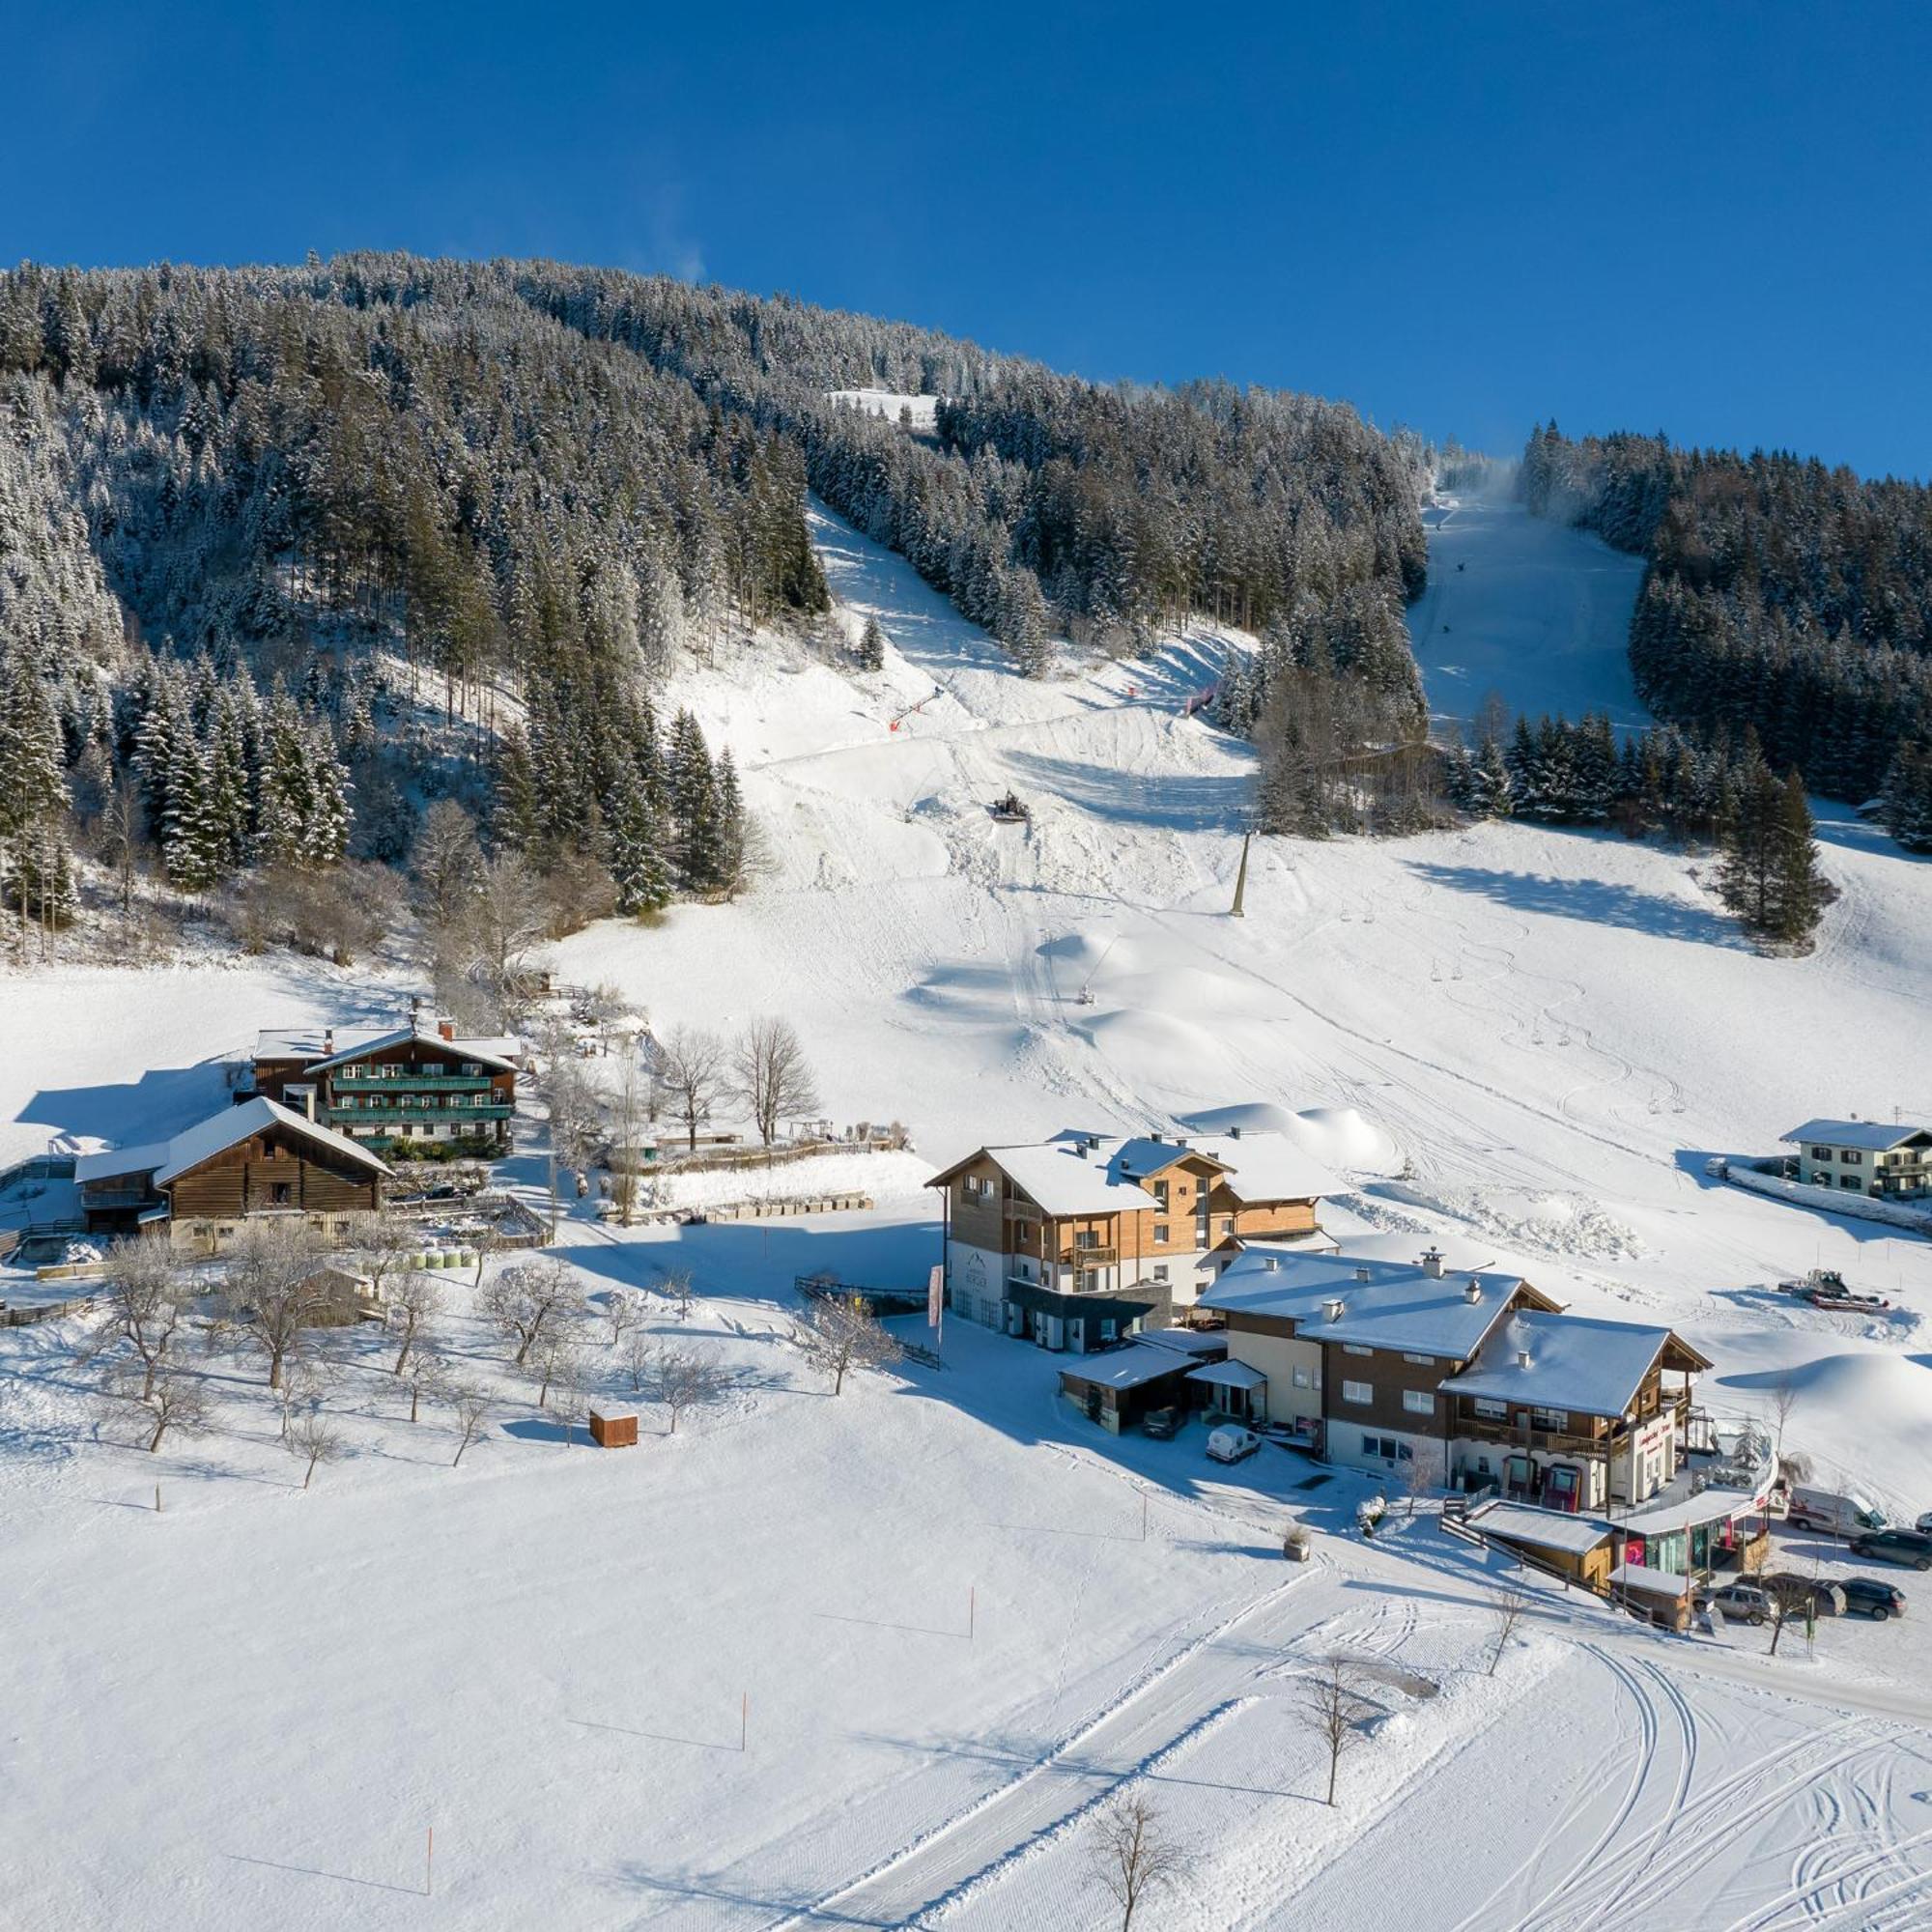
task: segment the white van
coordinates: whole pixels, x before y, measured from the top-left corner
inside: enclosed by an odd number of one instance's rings
[[[1889,1527],[1888,1519],[1879,1507],[1856,1492],[1840,1493],[1803,1486],[1793,1486],[1785,1517],[1791,1526],[1821,1531],[1839,1537],[1849,1537]]]

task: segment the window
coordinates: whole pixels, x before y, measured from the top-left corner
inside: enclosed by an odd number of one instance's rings
[[[1542,1430],[1561,1432],[1567,1430],[1569,1421],[1568,1412],[1542,1406],[1536,1406],[1531,1409],[1532,1426]]]
[[[1359,1356],[1372,1356],[1374,1352],[1372,1348],[1364,1345],[1349,1344],[1343,1344],[1343,1351],[1348,1354]]]
[[[1224,1216],[1222,1222],[1222,1232],[1224,1236],[1233,1236],[1235,1232],[1235,1220],[1233,1216]]]
[[[1165,1222],[1154,1222],[1153,1227],[1153,1240],[1158,1244],[1164,1244],[1170,1240],[1170,1225]]]
[[[1413,1452],[1410,1446],[1397,1437],[1366,1435],[1362,1438],[1363,1454],[1392,1463],[1413,1460]]]
[[[1861,1165],[1863,1157],[1861,1151],[1855,1150],[1844,1150],[1841,1154],[1841,1160],[1845,1165],[1854,1166]]]
[[[1509,1406],[1505,1401],[1490,1398],[1473,1398],[1471,1406],[1475,1415],[1488,1419],[1507,1419],[1509,1412]]]
[[[1117,1336],[1118,1324],[1116,1319],[1102,1319],[1099,1323],[1099,1338],[1102,1343],[1113,1342]]]
[[[1169,1267],[1167,1264],[1156,1264],[1152,1269],[1152,1278],[1155,1282],[1164,1284],[1169,1281]]]
[[[1076,1231],[1074,1237],[1074,1247],[1081,1249],[1092,1249],[1100,1245],[1097,1233],[1090,1228]]]
[[[1345,1379],[1342,1386],[1343,1401],[1359,1406],[1366,1406],[1372,1403],[1374,1398],[1373,1384]]]
[[[1431,1391],[1406,1389],[1403,1393],[1403,1404],[1405,1410],[1421,1415],[1431,1415],[1435,1414],[1435,1397]]]
[[[1313,1378],[1310,1370],[1305,1366],[1296,1364],[1292,1368],[1292,1383],[1294,1388],[1307,1389],[1313,1387]]]
[[[1403,1357],[1405,1362],[1418,1365],[1429,1366],[1434,1364],[1435,1357],[1425,1354],[1406,1352]]]
[[[1855,1189],[1860,1186],[1861,1177],[1850,1174],[1841,1174],[1838,1178],[1838,1184],[1843,1188],[1850,1188]]]
[[[1813,1161],[1828,1162],[1833,1158],[1832,1150],[1828,1148],[1814,1147],[1809,1151]]]
[[[271,1205],[282,1206],[290,1205],[292,1201],[292,1182],[276,1182],[270,1185],[270,1196]]]
[[[1169,1183],[1165,1180],[1158,1180],[1153,1183],[1153,1197],[1158,1208],[1165,1211],[1169,1205]]]

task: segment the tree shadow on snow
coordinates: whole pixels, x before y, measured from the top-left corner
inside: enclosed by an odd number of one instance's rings
[[[1732,951],[1749,951],[1741,930],[1714,910],[1609,881],[1503,871],[1480,867],[1410,862],[1408,871],[1423,881],[1444,889],[1485,898],[1520,913],[1533,913],[1699,943]]]

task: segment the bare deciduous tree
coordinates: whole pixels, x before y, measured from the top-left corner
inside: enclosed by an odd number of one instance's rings
[[[634,1328],[627,1334],[624,1344],[624,1359],[626,1375],[633,1394],[641,1393],[654,1350],[654,1346],[649,1336],[641,1328]]]
[[[1352,1670],[1343,1658],[1332,1656],[1306,1681],[1301,1707],[1304,1719],[1320,1736],[1327,1752],[1327,1778],[1326,1804],[1334,1805],[1338,1768],[1344,1752],[1361,1738],[1360,1723],[1370,1708],[1354,1688],[1355,1678]]]
[[[1486,1675],[1493,1675],[1517,1627],[1528,1609],[1528,1599],[1521,1590],[1514,1586],[1507,1586],[1498,1591],[1492,1602],[1492,1647]]]
[[[334,1356],[307,1347],[288,1356],[280,1385],[281,1435],[286,1443],[298,1415],[318,1410],[342,1378],[342,1366]]]
[[[1121,1932],[1131,1932],[1137,1911],[1154,1895],[1180,1883],[1190,1867],[1185,1854],[1163,1834],[1156,1806],[1144,1793],[1132,1792],[1116,1796],[1094,1814],[1089,1859],[1094,1875],[1121,1910]]]
[[[808,1113],[819,1106],[817,1092],[795,1029],[783,1018],[760,1018],[750,1023],[737,1037],[732,1054],[733,1090],[745,1104],[766,1148],[772,1147],[781,1120]]]
[[[673,1303],[679,1323],[689,1321],[695,1299],[692,1271],[688,1268],[676,1268],[666,1271],[660,1285],[661,1293]]]
[[[1775,1451],[1781,1459],[1787,1426],[1802,1394],[1801,1386],[1794,1373],[1787,1367],[1777,1375],[1770,1387],[1768,1405],[1775,1429]]]
[[[422,896],[425,922],[434,928],[449,928],[464,922],[483,876],[484,863],[473,821],[462,806],[452,800],[442,799],[430,804],[411,852],[412,870]]]
[[[903,1358],[903,1347],[856,1297],[813,1299],[807,1308],[797,1339],[810,1363],[834,1379],[833,1395],[840,1395],[844,1378],[851,1369],[892,1366]]]
[[[512,1365],[522,1368],[547,1326],[556,1321],[567,1321],[580,1308],[581,1293],[575,1274],[567,1266],[553,1261],[533,1260],[503,1270],[481,1295],[483,1314],[516,1346]]]
[[[573,1347],[561,1353],[553,1370],[549,1391],[551,1411],[564,1426],[567,1445],[573,1442],[575,1427],[584,1419],[590,1392],[590,1382],[587,1360],[581,1349]]]
[[[1406,1520],[1413,1520],[1417,1501],[1435,1487],[1433,1463],[1422,1454],[1416,1454],[1400,1463],[1396,1479],[1398,1488],[1406,1500]]]
[[[445,1398],[454,1417],[459,1435],[459,1445],[452,1463],[453,1467],[459,1465],[466,1452],[482,1429],[494,1407],[494,1399],[488,1391],[475,1384],[463,1383],[451,1386]]]
[[[315,1276],[321,1257],[321,1247],[307,1224],[277,1222],[247,1224],[229,1257],[224,1293],[248,1340],[268,1361],[270,1388],[280,1389],[286,1360],[302,1346],[303,1334],[323,1306],[324,1295]]]
[[[609,1344],[613,1350],[621,1346],[625,1338],[642,1319],[642,1312],[634,1294],[620,1287],[609,1292],[603,1303],[602,1315],[609,1336]]]
[[[669,1412],[669,1433],[675,1435],[681,1414],[688,1408],[716,1400],[730,1384],[731,1378],[712,1356],[690,1349],[666,1348],[654,1353],[645,1378],[648,1395]]]
[[[78,1352],[90,1360],[125,1343],[143,1365],[140,1400],[148,1399],[158,1372],[176,1347],[194,1300],[193,1277],[183,1267],[164,1239],[137,1238],[117,1242],[109,1249],[99,1321],[83,1336]]]
[[[422,1231],[413,1223],[394,1213],[380,1211],[357,1216],[351,1228],[350,1244],[368,1278],[376,1300],[385,1299],[392,1282],[400,1285],[412,1271],[412,1258],[423,1248]]]
[[[526,1366],[539,1390],[539,1407],[546,1407],[553,1387],[582,1385],[586,1376],[578,1325],[553,1321],[534,1343]]]
[[[604,1095],[577,1048],[575,1037],[567,1027],[553,1025],[546,1028],[540,1045],[543,1066],[535,1086],[548,1111],[551,1145],[559,1164],[580,1169],[587,1165],[606,1137]]]
[[[549,930],[550,915],[537,875],[519,855],[505,851],[485,864],[469,902],[468,931],[472,952],[498,1010],[498,1024],[506,1024],[520,1006],[518,990],[529,953]]]
[[[429,1324],[444,1306],[440,1285],[426,1273],[412,1270],[400,1277],[386,1305],[388,1326],[399,1337],[399,1350],[390,1373],[399,1376],[404,1373],[410,1357]]]
[[[298,1415],[284,1436],[285,1446],[292,1455],[304,1463],[303,1491],[308,1491],[316,1465],[336,1460],[344,1453],[345,1440],[322,1409],[311,1407]]]
[[[130,1368],[113,1388],[115,1393],[146,1412],[147,1451],[156,1452],[170,1429],[191,1434],[209,1427],[211,1408],[207,1389],[200,1378],[164,1366],[151,1373]]]
[[[450,1392],[450,1372],[447,1362],[427,1345],[419,1344],[412,1351],[402,1377],[410,1391],[410,1423],[418,1421],[421,1403],[425,1397],[434,1403],[448,1400]]]
[[[702,1029],[680,1027],[672,1029],[661,1042],[653,1075],[662,1104],[686,1127],[688,1151],[695,1151],[699,1123],[708,1119],[725,1088],[726,1049],[720,1037]]]

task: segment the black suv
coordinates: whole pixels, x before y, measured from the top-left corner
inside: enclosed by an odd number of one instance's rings
[[[1903,1529],[1886,1529],[1862,1534],[1851,1540],[1849,1548],[1851,1555],[1915,1568],[1920,1572],[1932,1571],[1932,1536]]]
[[[1847,1614],[1865,1616],[1879,1622],[1904,1614],[1906,1607],[1905,1594],[1886,1580],[1867,1577],[1853,1577],[1841,1581],[1839,1586],[1845,1597]]]

